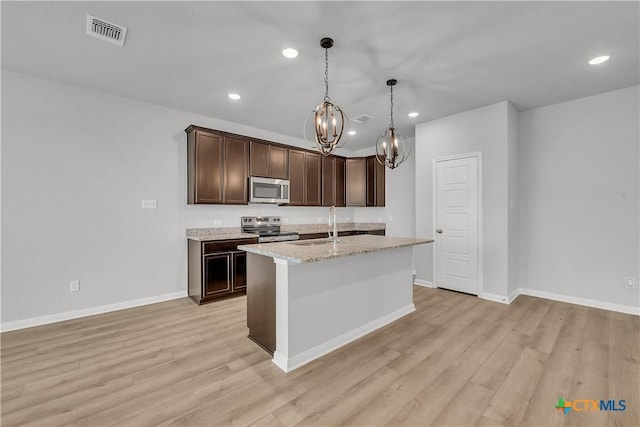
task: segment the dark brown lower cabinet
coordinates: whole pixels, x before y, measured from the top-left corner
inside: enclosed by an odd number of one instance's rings
[[[205,255],[202,257],[203,269],[203,299],[214,298],[218,295],[232,293],[231,261],[232,263],[231,252],[221,252],[223,253]]]
[[[241,239],[239,240],[213,241],[204,241],[188,240],[188,292],[190,297],[199,304],[246,294],[246,252],[237,250],[237,245],[257,243],[257,239]]]
[[[247,326],[249,330],[248,337],[259,345],[272,356],[276,349],[276,315],[275,311],[276,299],[276,266],[272,258],[250,253],[248,255],[247,277],[250,282],[247,291]]]
[[[368,234],[385,236],[385,230],[373,230],[369,231],[359,230],[352,230],[348,231],[338,231],[338,237]],[[328,238],[328,231],[321,233],[311,233],[299,234],[300,240],[318,239],[323,238]]]
[[[299,234],[300,241],[301,240],[319,239],[322,238],[329,238],[328,231],[327,232],[319,233],[313,233]],[[327,228],[328,230],[328,225]]]

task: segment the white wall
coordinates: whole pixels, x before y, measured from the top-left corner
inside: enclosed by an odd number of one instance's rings
[[[433,238],[433,159],[441,157],[480,151],[483,156],[482,174],[483,188],[483,292],[494,297],[506,298],[508,294],[508,184],[509,177],[508,162],[508,123],[510,105],[507,101],[417,125],[415,138],[416,144],[416,186],[415,190],[416,208],[416,236],[424,238]],[[433,245],[422,245],[414,247],[414,259],[419,280],[432,281]]]
[[[520,261],[520,287],[539,291],[634,307],[640,307],[638,288],[639,266],[639,140],[639,87],[625,89],[523,112],[519,116],[519,127]],[[626,289],[624,280],[633,276],[636,281],[636,289]]]
[[[518,177],[519,170],[518,165],[518,113],[514,106],[509,103],[507,114],[507,130],[508,170],[508,274],[508,295],[510,300],[516,296],[519,286],[519,200]]]
[[[385,207],[354,208],[355,222],[386,222],[386,234],[390,236],[406,237],[415,238],[415,155],[414,138],[408,138],[407,143],[411,150],[410,156],[400,166],[392,170],[386,167],[385,176]],[[375,146],[353,152],[352,156],[366,156],[375,154]]]
[[[328,208],[244,206],[190,206],[186,204],[186,126],[193,124],[278,141],[296,146],[308,145],[301,140],[215,119],[2,70],[2,318],[3,323],[186,291],[186,227],[212,227],[215,219],[222,219],[224,226],[238,227],[240,215],[277,214],[293,223],[327,222]],[[353,208],[338,208],[339,221],[354,220]],[[158,210],[141,210],[141,199],[158,199]],[[70,280],[80,280],[80,292],[69,293]]]

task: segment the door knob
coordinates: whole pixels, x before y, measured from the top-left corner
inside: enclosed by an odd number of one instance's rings
[[[436,231],[437,233],[442,234],[443,232],[444,231],[440,228],[437,228]]]

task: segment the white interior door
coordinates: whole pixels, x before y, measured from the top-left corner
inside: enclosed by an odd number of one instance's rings
[[[435,247],[436,251],[435,270],[435,286],[477,295],[478,289],[478,157],[474,155],[469,157],[436,161],[435,206]]]

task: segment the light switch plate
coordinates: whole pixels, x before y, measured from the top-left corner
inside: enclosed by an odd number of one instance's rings
[[[142,209],[157,209],[157,200],[151,200],[153,199],[145,200],[142,200]]]
[[[223,225],[223,221],[220,219],[215,219],[214,221],[214,225],[219,226]]]
[[[78,280],[73,280],[75,281],[70,281],[70,292],[78,292],[80,289],[80,284]]]

